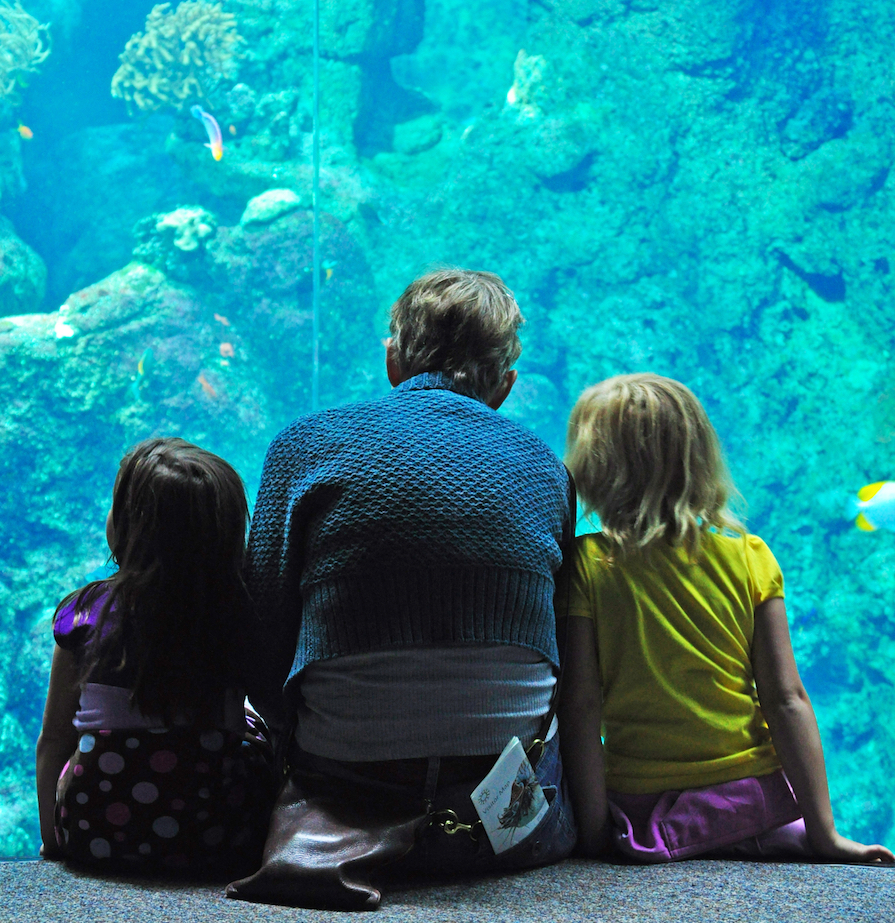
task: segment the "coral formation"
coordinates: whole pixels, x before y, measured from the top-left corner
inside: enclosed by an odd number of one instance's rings
[[[240,221],[240,226],[245,226],[255,223],[261,224],[268,223],[288,212],[298,208],[303,204],[301,199],[292,189],[270,189],[251,199],[247,204]]]
[[[0,98],[9,96],[21,84],[25,74],[36,71],[38,66],[46,59],[50,52],[49,25],[40,24],[38,20],[25,11],[18,0],[13,3],[4,0],[0,5]]]
[[[182,207],[158,219],[155,226],[156,231],[163,232],[171,230],[173,245],[178,249],[185,252],[190,252],[198,249],[203,239],[213,233],[215,225],[214,217],[204,209],[200,207]]]
[[[548,67],[546,59],[541,55],[528,55],[523,48],[518,52],[514,65],[514,81],[507,94],[507,105],[517,107],[522,113],[533,116],[540,112],[540,99],[543,95],[541,89],[544,79],[545,71]]]
[[[0,216],[0,317],[29,313],[39,310],[45,292],[47,271],[43,261],[36,253],[15,234],[10,221]]]
[[[151,215],[138,221],[133,230],[137,243],[133,253],[134,259],[159,269],[171,278],[186,281],[194,274],[197,264],[201,262],[206,243],[214,234],[217,224],[216,217],[200,206],[182,206],[170,212]]]
[[[238,54],[241,41],[234,15],[223,12],[221,5],[197,0],[185,0],[172,10],[170,2],[155,6],[148,15],[144,32],[132,35],[120,57],[121,65],[112,79],[112,95],[125,100],[129,110],[152,111],[169,105],[179,109],[197,98],[206,98],[217,85],[230,76]]]

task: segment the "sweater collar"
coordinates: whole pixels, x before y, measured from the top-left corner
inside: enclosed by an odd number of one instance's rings
[[[438,371],[427,371],[414,376],[395,386],[394,392],[424,390],[448,390],[477,400],[481,400],[468,386],[454,381],[453,376],[449,373]]]

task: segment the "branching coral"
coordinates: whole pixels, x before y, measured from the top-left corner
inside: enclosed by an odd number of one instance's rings
[[[238,55],[238,47],[242,40],[237,31],[235,17],[222,11],[221,5],[197,0],[184,0],[172,11],[170,2],[154,6],[147,18],[144,31],[131,37],[120,57],[121,65],[112,79],[112,95],[125,100],[129,110],[151,111],[169,105],[179,109],[198,98],[207,97],[209,90],[228,76]]]
[[[11,3],[4,0],[0,5],[0,97],[5,97],[11,94],[22,79],[22,75],[29,72],[34,72],[50,53],[48,25],[42,25],[22,8],[19,0]]]

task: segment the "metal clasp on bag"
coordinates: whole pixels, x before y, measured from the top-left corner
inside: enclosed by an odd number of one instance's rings
[[[527,749],[526,753],[533,768],[536,767],[543,756],[547,745],[546,741],[540,738],[535,738]],[[539,748],[537,758],[533,758],[532,754],[536,747]]]
[[[431,823],[438,825],[447,835],[452,836],[461,832],[466,832],[473,841],[477,841],[478,837],[474,833],[479,827],[483,826],[481,820],[477,820],[471,825],[462,823],[459,818],[456,812],[451,809],[445,809],[433,813],[431,819]]]

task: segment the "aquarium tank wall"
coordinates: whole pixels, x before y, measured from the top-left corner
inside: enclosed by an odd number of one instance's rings
[[[895,5],[877,0],[482,0],[319,0],[319,50],[314,54],[314,0],[190,0],[156,6],[141,0],[4,0],[0,5],[0,670],[0,856],[35,856],[39,845],[33,764],[53,647],[52,616],[59,598],[105,571],[104,522],[118,461],[129,445],[152,435],[180,435],[232,460],[254,496],[267,443],[290,420],[320,407],[386,393],[383,349],[388,307],[414,276],[447,263],[498,272],[513,289],[526,317],[518,383],[503,411],[562,451],[566,414],[582,388],[612,374],[648,370],[681,379],[701,397],[720,433],[753,530],[767,540],[783,567],[795,654],[819,716],[839,829],[860,841],[895,843],[895,536],[887,529],[856,529],[855,494],[866,485],[895,478],[895,177]],[[320,369],[315,377],[315,304]]]

